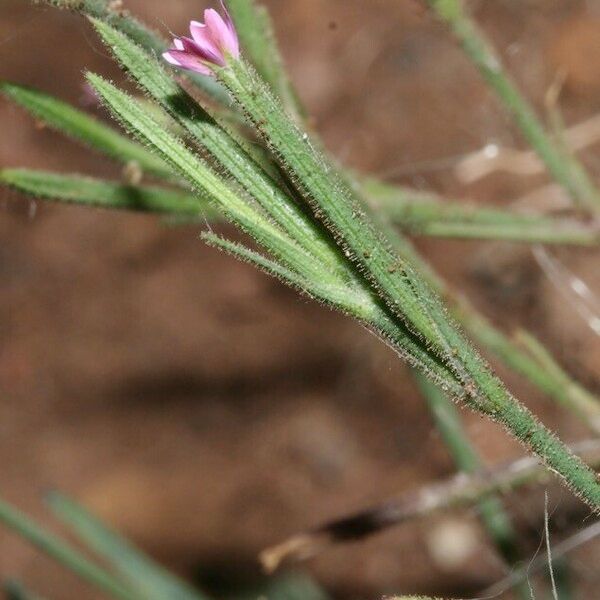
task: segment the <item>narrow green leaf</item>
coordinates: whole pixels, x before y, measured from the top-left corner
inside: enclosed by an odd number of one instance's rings
[[[201,216],[213,220],[221,217],[209,202],[200,200],[190,193],[158,187],[128,185],[77,175],[63,175],[50,172],[25,169],[5,169],[0,172],[0,184],[4,184],[35,197],[63,202],[106,208],[162,213],[177,216],[197,217]]]
[[[437,195],[371,180],[364,184],[365,193],[370,197],[375,208],[381,211],[404,231],[416,235],[473,239],[503,240],[528,243],[567,244],[590,246],[600,244],[600,229],[595,225],[586,224],[570,219],[562,219],[530,214],[522,214],[507,210],[492,209],[472,204],[444,200]]]
[[[267,10],[264,6],[260,6],[255,0],[228,0],[227,5],[236,27],[241,44],[245,54],[253,64],[261,76],[272,88],[275,94],[279,96],[287,110],[300,117],[303,113],[284,66],[280,51],[277,43],[272,22]]]
[[[45,530],[33,520],[4,501],[0,500],[0,522],[15,532],[40,550],[84,580],[101,590],[121,600],[142,600],[139,596],[117,578],[83,556],[81,552],[75,549],[59,538]]]
[[[500,58],[474,20],[470,16],[461,0],[426,0],[433,11],[449,26],[465,52],[508,112],[514,119],[524,136],[543,161],[551,174],[571,195],[574,199],[595,212],[600,209],[600,192],[580,162],[574,157],[570,155],[549,135],[534,109],[504,69]]]
[[[146,600],[206,600],[206,596],[171,574],[137,549],[133,545],[106,526],[82,507],[72,500],[56,492],[47,496],[47,502],[55,515],[64,523],[89,547],[102,557]]]
[[[307,252],[313,254],[321,261],[348,278],[353,277],[337,248],[322,229],[318,227],[296,202],[287,195],[253,158],[242,144],[223,128],[179,86],[168,76],[162,65],[126,36],[103,22],[94,20],[94,25],[103,39],[121,63],[141,86],[147,92],[163,106],[182,127],[186,129],[195,141],[203,146],[238,183],[251,195],[267,214]]]
[[[200,197],[208,199],[229,219],[253,237],[271,253],[289,267],[304,275],[308,279],[320,280],[335,287],[339,281],[336,274],[312,260],[312,257],[267,218],[258,207],[231,187],[209,167],[207,163],[196,156],[175,137],[159,125],[144,109],[137,101],[108,82],[93,74],[88,74],[89,81],[117,117],[140,139],[151,146],[187,180]]]
[[[42,92],[7,82],[0,82],[0,92],[22,107],[49,126],[122,163],[133,162],[137,163],[141,169],[160,177],[172,177],[172,173],[164,162],[141,146],[133,142],[123,135],[94,118],[64,102]]]
[[[5,592],[6,600],[43,600],[42,597],[29,591],[27,588],[17,581],[12,580],[6,582],[3,587]]]

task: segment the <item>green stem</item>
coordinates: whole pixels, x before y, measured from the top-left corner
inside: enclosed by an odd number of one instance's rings
[[[0,499],[0,521],[43,552],[72,571],[81,578],[95,586],[99,589],[121,600],[139,600],[139,597],[112,575],[85,558],[77,551],[60,539],[44,530],[27,516]]]
[[[579,161],[566,152],[547,132],[532,107],[503,68],[499,57],[476,23],[463,8],[463,3],[459,0],[426,0],[431,8],[451,29],[465,52],[510,114],[514,117],[516,123],[529,143],[541,158],[554,178],[566,189],[575,200],[594,212],[600,210],[600,193]]]
[[[481,470],[483,465],[477,452],[467,437],[454,404],[437,386],[421,376],[417,375],[416,380],[425,398],[437,428],[456,465],[461,472],[470,474]],[[519,555],[516,540],[516,534],[509,516],[498,497],[490,495],[482,498],[478,504],[482,520],[491,538],[499,552],[509,567],[519,560]],[[516,588],[520,597],[529,600],[530,596],[527,586],[520,585]]]
[[[468,395],[465,399],[472,408],[501,423],[518,439],[544,460],[548,466],[561,475],[569,487],[595,510],[600,510],[600,486],[594,473],[510,394],[485,362],[450,321],[439,300],[408,262],[398,256],[346,187],[311,143],[307,135],[301,132],[251,68],[242,60],[230,62],[228,67],[217,69],[217,75],[243,109],[248,119],[269,146],[283,168],[317,215],[332,232],[348,257],[356,263],[391,309],[405,320],[410,328],[444,358],[462,383]]]
[[[451,314],[480,344],[498,357],[505,365],[526,378],[543,392],[562,406],[572,409],[575,415],[594,431],[598,431],[598,414],[600,403],[598,399],[583,388],[566,373],[545,350],[545,360],[540,360],[540,343],[536,341],[537,353],[532,351],[532,346],[535,339],[530,333],[524,334],[531,342],[526,352],[487,320],[471,303],[467,297],[453,291],[416,250],[409,240],[391,226],[385,214],[379,213],[380,223],[397,252],[416,267],[427,281],[448,303]]]

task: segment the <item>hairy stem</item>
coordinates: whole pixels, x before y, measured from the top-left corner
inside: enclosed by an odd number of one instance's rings
[[[510,394],[473,347],[465,339],[448,317],[438,298],[408,262],[399,257],[350,192],[313,145],[308,136],[300,131],[249,65],[240,60],[231,62],[229,67],[217,69],[217,76],[229,90],[303,196],[311,206],[315,214],[329,228],[348,257],[356,263],[391,309],[406,321],[408,326],[442,357],[462,383],[467,393],[466,400],[473,409],[501,423],[518,439],[544,460],[548,466],[561,475],[569,487],[595,510],[600,510],[600,486],[594,473]]]

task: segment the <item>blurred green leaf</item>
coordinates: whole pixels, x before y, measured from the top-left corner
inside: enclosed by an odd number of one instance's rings
[[[57,130],[106,155],[122,163],[136,162],[142,170],[160,177],[171,178],[173,173],[163,161],[140,145],[91,116],[62,101],[42,92],[8,82],[0,82],[0,92],[19,105],[50,127]]]
[[[138,550],[131,544],[106,526],[75,502],[55,492],[47,496],[47,502],[54,514],[74,532],[83,542],[101,556],[146,600],[207,600],[206,596],[185,582],[177,578]]]
[[[427,236],[475,239],[503,240],[530,243],[596,245],[600,243],[600,230],[596,224],[590,224],[572,219],[547,217],[542,215],[524,214],[497,208],[489,208],[467,203],[446,200],[434,194],[372,180],[368,180],[363,183],[363,189],[372,202],[375,208],[381,211],[394,223],[408,233]]]
[[[4,584],[4,588],[5,596],[6,600],[44,600],[42,597],[31,592],[24,586],[20,583],[16,581],[8,581]]]
[[[119,600],[141,600],[139,596],[117,578],[84,556],[80,550],[74,548],[58,537],[47,531],[29,517],[4,501],[0,500],[0,522],[12,530],[60,564],[70,570],[84,580]]]
[[[260,598],[267,600],[329,600],[329,597],[321,587],[316,584],[314,580],[307,576],[299,573],[289,573],[266,580],[263,585],[244,593],[240,593],[230,597],[226,600],[256,600]]]

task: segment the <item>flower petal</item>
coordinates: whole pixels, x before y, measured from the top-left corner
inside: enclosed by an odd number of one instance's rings
[[[163,58],[169,63],[175,66],[180,66],[180,64],[174,56],[172,56],[171,51],[167,51],[162,54]]]
[[[215,43],[211,35],[209,30],[205,24],[197,21],[190,21],[190,32],[193,39],[199,47],[201,47],[212,53],[212,55],[219,56],[221,53],[218,47]]]
[[[232,38],[231,44],[228,48],[229,53],[235,58],[239,58],[240,53],[239,48],[239,42],[237,32],[234,23],[226,6],[224,0],[220,0],[220,2],[224,16],[224,21],[229,31]]]
[[[215,9],[207,9],[204,14],[206,26],[210,33],[210,35],[216,46],[220,49],[222,53],[227,53],[236,58],[239,58],[239,45],[237,35],[229,17],[226,12],[227,23]]]
[[[201,45],[191,38],[183,37],[180,40],[184,51],[190,54],[195,55],[205,61],[216,64],[223,67],[225,63],[221,51],[213,51],[211,47]]]
[[[212,70],[203,62],[202,58],[197,55],[175,49],[172,49],[162,55],[167,62],[184,69],[199,73],[203,75],[213,75]]]

